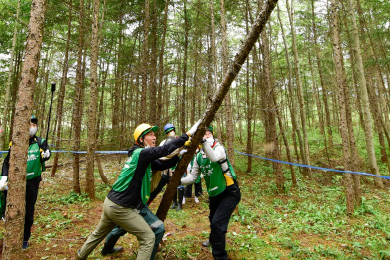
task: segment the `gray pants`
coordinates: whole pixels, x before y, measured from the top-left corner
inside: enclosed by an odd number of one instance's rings
[[[103,205],[103,212],[97,227],[93,233],[89,236],[87,240],[79,251],[76,259],[87,259],[88,256],[93,250],[107,235],[117,224],[129,233],[135,235],[139,242],[140,246],[136,260],[149,260],[153,251],[155,239],[155,235],[150,227],[136,209],[128,208],[119,205],[106,198]]]
[[[146,206],[141,210],[140,214],[143,218],[150,226],[155,235],[155,242],[153,252],[150,258],[150,260],[154,260],[160,243],[162,239],[165,232],[165,229],[164,224],[158,217],[153,214],[147,206]],[[105,243],[104,248],[108,251],[112,250],[119,239],[119,238],[127,233],[124,229],[119,226],[117,226],[107,235]]]

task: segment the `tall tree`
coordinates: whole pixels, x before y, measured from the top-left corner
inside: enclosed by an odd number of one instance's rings
[[[342,139],[344,169],[348,171],[348,170],[352,170],[352,161],[350,145],[349,141],[350,137],[348,131],[348,126],[346,106],[346,99],[349,99],[345,94],[345,88],[347,88],[347,83],[345,73],[344,63],[342,53],[342,49],[339,30],[338,19],[338,8],[337,4],[335,0],[331,0],[331,13],[332,43],[334,55],[334,60],[336,77],[336,81],[338,90],[340,119],[340,125],[339,127]],[[345,181],[346,191],[347,213],[352,213],[354,209],[354,192],[352,178],[351,174],[344,174]]]
[[[368,155],[368,159],[371,171],[374,174],[380,176],[376,158],[375,155],[375,151],[373,141],[373,132],[372,125],[373,121],[370,112],[369,105],[369,101],[366,82],[365,73],[363,65],[363,61],[360,46],[360,41],[358,33],[358,30],[355,13],[355,6],[353,0],[347,0],[348,6],[349,16],[352,22],[352,47],[356,61],[356,65],[358,73],[357,76],[360,93],[362,100],[362,106],[364,115],[365,133],[366,146]],[[383,183],[381,178],[374,178],[375,184],[378,188],[383,188]]]
[[[92,35],[91,64],[91,72],[90,95],[90,101],[88,111],[88,139],[87,156],[86,179],[86,191],[91,199],[95,199],[94,188],[94,162],[96,146],[96,125],[97,103],[97,91],[98,79],[97,66],[99,50],[99,7],[100,3],[99,0],[94,0],[93,5],[93,12]]]
[[[332,139],[332,135],[331,122],[329,108],[328,102],[327,87],[325,84],[321,59],[321,55],[319,46],[318,41],[317,29],[315,21],[314,2],[314,0],[311,0],[312,14],[311,16],[312,20],[312,29],[313,37],[315,48],[316,59],[317,63],[317,67],[319,74],[321,87],[322,89],[322,99],[324,104],[325,116],[325,121],[326,131],[328,135],[329,141],[329,145],[331,146],[333,142]]]
[[[265,124],[266,142],[267,152],[271,158],[276,160],[280,160],[280,154],[278,137],[276,123],[276,110],[278,109],[276,104],[275,89],[272,80],[271,63],[269,45],[265,27],[261,35],[262,49],[263,58],[264,76],[264,96],[262,96],[266,108],[264,112],[265,114]],[[275,172],[277,189],[279,193],[284,193],[284,178],[281,165],[280,163],[272,162],[273,168]]]
[[[26,50],[24,58],[16,108],[15,116],[13,124],[12,147],[12,151],[10,155],[9,184],[6,212],[6,219],[2,259],[7,260],[20,259],[22,249],[25,208],[26,181],[27,163],[27,152],[29,144],[29,123],[32,111],[33,95],[38,72],[40,55],[42,44],[47,1],[45,0],[33,0],[31,6],[30,21],[28,27],[28,33],[26,45]]]
[[[166,89],[163,92],[163,87],[164,81],[163,83],[164,75],[164,59],[165,41],[167,29],[168,10],[169,4],[169,0],[166,0],[164,10],[163,28],[161,40],[161,47],[159,55],[159,66],[158,71],[159,75],[158,90],[157,113],[159,116],[160,114],[158,126],[159,125],[161,125],[161,117],[163,114],[163,100],[162,102],[163,93],[167,93]]]
[[[151,44],[151,53],[155,54],[150,56],[150,78],[149,101],[150,103],[149,108],[150,111],[157,111],[157,57],[158,59],[157,50],[157,44],[158,32],[157,23],[158,25],[157,16],[157,0],[152,0],[152,6],[153,6],[151,18],[151,39],[152,37]],[[157,125],[159,115],[156,113],[151,113],[151,117],[149,120],[150,124]]]
[[[9,116],[10,100],[11,87],[12,83],[12,78],[14,67],[15,52],[17,40],[18,33],[20,12],[20,0],[18,0],[17,4],[15,25],[13,35],[11,51],[10,59],[9,68],[6,85],[6,92],[3,103],[4,105],[4,109],[0,122],[0,149],[3,149],[5,141],[6,129],[5,129],[7,125]]]
[[[306,108],[304,100],[304,96],[300,76],[300,68],[298,56],[298,50],[296,40],[296,32],[294,22],[293,13],[294,15],[293,0],[291,3],[291,9],[289,2],[291,0],[286,0],[286,5],[288,13],[290,24],[292,36],[292,43],[294,62],[294,67],[295,81],[297,89],[298,98],[299,104],[299,109],[303,134],[304,156],[302,159],[305,164],[310,165],[310,157],[308,139],[307,127],[306,112]],[[305,168],[304,171],[308,173],[311,172],[310,168]]]
[[[227,140],[227,153],[230,161],[234,166],[234,149],[233,145],[234,139],[234,127],[232,111],[230,92],[225,97],[226,128]],[[225,4],[224,0],[220,0],[221,16],[221,27],[222,49],[222,59],[223,75],[227,74],[228,66],[228,49],[226,31],[227,29],[225,15]]]
[[[141,102],[140,115],[146,115],[147,108],[146,97],[147,92],[148,88],[148,71],[149,65],[148,67],[149,57],[148,43],[149,31],[149,27],[150,23],[149,12],[150,7],[149,4],[149,0],[145,0],[144,19],[143,33],[142,56],[142,83],[141,98]],[[139,123],[138,121],[137,124]]]
[[[293,74],[292,69],[290,65],[290,58],[288,50],[287,39],[284,29],[282,20],[281,18],[279,4],[277,6],[277,12],[278,18],[280,25],[284,47],[285,57],[286,60],[288,77],[287,82],[288,92],[290,96],[289,108],[291,117],[293,136],[293,141],[296,155],[299,162],[299,155],[297,151],[298,150],[295,135],[296,135],[298,139],[301,158],[305,158],[304,145],[302,136],[296,115],[296,106],[295,97],[292,84],[292,78]]]
[[[78,49],[77,57],[76,80],[76,90],[75,88],[76,95],[74,101],[72,122],[73,134],[73,138],[72,145],[73,151],[78,151],[80,148],[81,129],[82,115],[82,106],[84,90],[84,86],[82,68],[83,63],[82,58],[83,58],[84,40],[84,0],[80,0],[79,21],[79,26]],[[76,153],[72,156],[74,157],[72,164],[73,172],[73,186],[74,192],[79,193],[81,192],[80,185],[79,174],[80,166],[79,159],[79,155],[80,154]]]
[[[181,110],[180,115],[180,123],[182,132],[185,132],[186,126],[186,116],[187,112],[185,106],[187,99],[186,101],[187,81],[187,73],[188,51],[188,46],[189,42],[188,38],[189,32],[189,25],[187,7],[187,0],[184,0],[184,47],[183,68],[183,77],[182,90],[180,100],[180,106]]]
[[[72,9],[72,0],[70,0],[68,4],[69,5],[68,26],[67,38],[66,42],[65,53],[63,64],[63,68],[59,92],[59,98],[57,103],[56,122],[56,126],[55,131],[56,135],[55,146],[58,149],[61,143],[60,139],[61,139],[63,112],[63,107],[65,95],[65,89],[67,81],[67,77],[69,65],[68,66],[69,53],[69,49],[71,37]],[[54,176],[56,172],[58,164],[59,153],[56,153],[54,157],[52,166],[51,175]]]

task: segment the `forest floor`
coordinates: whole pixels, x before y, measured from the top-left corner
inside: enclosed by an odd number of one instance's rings
[[[390,259],[390,197],[388,189],[378,190],[374,188],[372,179],[366,177],[362,178],[362,188],[363,202],[350,217],[346,213],[345,198],[341,175],[315,171],[311,179],[298,177],[298,187],[291,187],[289,171],[285,167],[286,187],[286,194],[277,194],[271,166],[261,161],[255,161],[253,167],[254,171],[250,174],[244,174],[246,157],[236,156],[236,165],[242,196],[238,209],[232,216],[227,235],[227,251],[231,259]],[[50,168],[43,174],[44,180],[41,185],[36,206],[35,219],[29,248],[23,251],[21,260],[50,259],[73,259],[77,251],[97,225],[102,211],[102,203],[110,188],[102,182],[96,172],[96,201],[91,201],[84,195],[80,196],[72,193],[72,168],[64,158],[64,166],[59,168],[55,177],[50,177]],[[212,259],[211,249],[200,246],[202,242],[207,239],[209,231],[207,195],[197,205],[192,199],[188,199],[182,211],[170,210],[165,222],[166,236],[156,259]],[[135,259],[138,245],[134,236],[127,234],[117,242],[124,247],[124,252],[102,258],[100,252],[103,242],[94,250],[88,259]],[[113,183],[123,167],[125,157],[110,156],[103,159],[103,169],[109,180]],[[161,193],[151,205],[153,213],[157,210],[161,197]],[[0,238],[2,243],[4,231],[4,222],[0,222]],[[85,173],[85,164],[80,171]]]

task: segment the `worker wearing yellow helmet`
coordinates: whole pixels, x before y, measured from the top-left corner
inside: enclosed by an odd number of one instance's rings
[[[127,232],[136,236],[139,242],[140,247],[138,251],[137,259],[154,259],[159,243],[163,236],[165,229],[163,222],[148,209],[147,204],[150,194],[150,183],[152,175],[152,170],[163,170],[173,167],[178,161],[180,157],[176,156],[169,160],[163,161],[158,159],[170,154],[178,148],[182,147],[192,134],[193,135],[200,123],[199,120],[188,132],[165,145],[156,147],[156,138],[155,133],[159,128],[145,123],[139,125],[134,132],[134,139],[135,143],[128,153],[129,157],[117,180],[112,187],[105,200],[103,206],[103,213],[96,229],[89,237],[77,254],[76,260],[86,259],[96,246],[108,235],[101,253],[105,255],[124,250],[123,248],[114,246],[119,237]]]

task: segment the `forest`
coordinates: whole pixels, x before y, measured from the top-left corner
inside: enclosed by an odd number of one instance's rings
[[[201,123],[195,132],[168,185],[150,205],[150,211],[165,223],[165,233],[155,259],[216,259],[213,247],[201,246],[210,234],[208,185],[202,179],[203,193],[198,204],[193,198],[187,198],[182,210],[169,209],[175,193],[207,126],[213,126],[213,136],[225,149],[241,190],[241,200],[232,214],[226,234],[226,249],[229,259],[390,259],[390,197],[388,192],[390,181],[390,2],[383,0],[229,0],[62,0],[1,0],[0,5],[0,163],[9,162],[8,192],[5,213],[0,225],[0,252],[2,259],[73,259],[97,225],[103,210],[103,203],[128,160],[127,151],[134,145],[136,127],[143,123],[160,126],[155,133],[157,145],[167,138],[163,127],[169,123],[175,126],[177,136],[188,132],[197,121]],[[42,174],[30,240],[26,250],[22,250],[26,201],[26,174],[30,119],[37,117],[37,135],[47,140],[51,155]],[[89,259],[136,259],[139,245],[135,236],[128,234],[118,241],[124,251],[104,258],[100,252],[103,242],[89,255]]]

